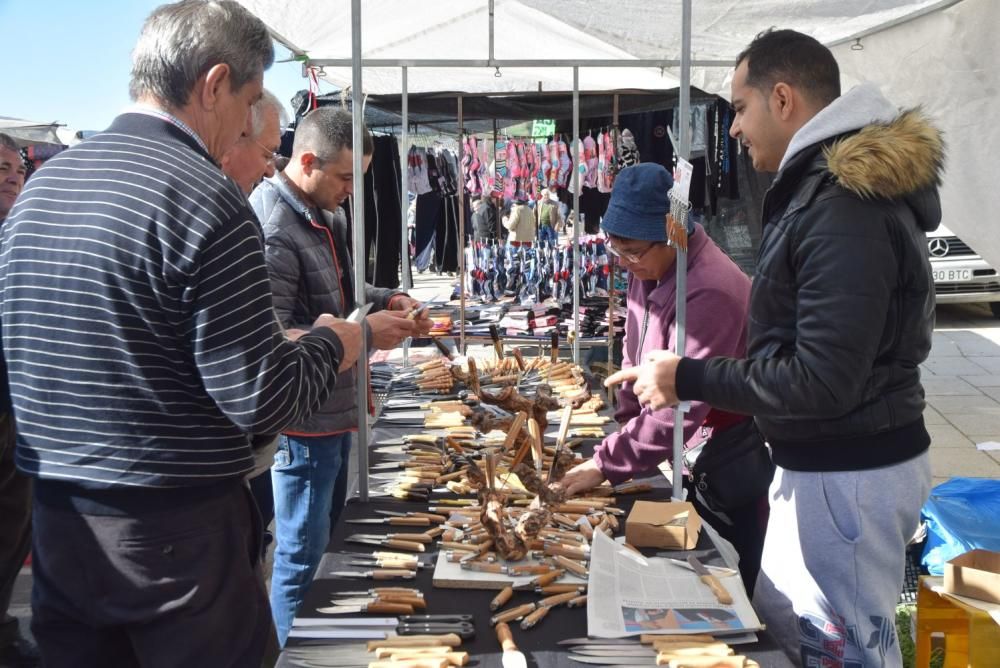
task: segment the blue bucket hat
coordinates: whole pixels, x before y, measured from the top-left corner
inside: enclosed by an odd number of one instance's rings
[[[661,165],[654,163],[642,163],[624,169],[616,176],[607,210],[601,222],[601,227],[606,233],[623,238],[658,242],[667,241],[666,216],[670,208],[668,193],[674,182],[669,171]]]

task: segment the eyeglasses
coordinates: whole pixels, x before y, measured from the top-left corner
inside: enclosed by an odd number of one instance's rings
[[[605,247],[611,254],[630,263],[634,264],[639,262],[645,254],[654,247],[662,244],[652,243],[638,253],[628,253],[614,247],[614,245],[610,237],[605,238]]]
[[[277,161],[281,156],[280,154],[272,150],[255,139],[251,138],[251,142],[252,141],[265,151],[267,155],[266,162],[271,165],[275,165]]]

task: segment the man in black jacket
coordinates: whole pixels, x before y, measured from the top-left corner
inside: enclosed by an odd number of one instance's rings
[[[929,353],[934,320],[934,289],[924,233],[937,227],[941,216],[938,189],[943,161],[942,136],[918,111],[898,112],[872,85],[862,85],[841,96],[838,67],[829,50],[811,37],[787,30],[762,32],[738,58],[732,85],[733,133],[747,148],[757,170],[777,173],[763,206],[763,234],[751,296],[748,359],[688,359],[657,351],[643,365],[615,374],[608,383],[632,380],[639,400],[655,408],[685,400],[703,401],[725,410],[753,415],[770,444],[778,467],[770,491],[771,513],[755,600],[759,612],[789,654],[804,665],[899,666],[901,661],[894,625],[894,610],[903,579],[905,546],[915,530],[931,482],[919,366]]]

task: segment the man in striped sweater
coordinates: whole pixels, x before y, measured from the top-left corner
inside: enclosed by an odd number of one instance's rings
[[[251,470],[254,435],[276,434],[326,401],[339,371],[356,363],[361,329],[323,314],[297,342],[286,341],[274,319],[260,229],[242,193],[218,168],[221,157],[249,127],[249,108],[261,95],[263,70],[273,62],[271,39],[264,24],[232,0],[185,0],[157,8],[146,22],[133,55],[131,93],[138,106],[115,119],[108,130],[54,158],[33,176],[4,225],[0,257],[0,316],[14,412],[18,425],[17,466],[35,479],[33,629],[46,666],[259,666],[274,632],[258,566],[260,523],[242,479]]]

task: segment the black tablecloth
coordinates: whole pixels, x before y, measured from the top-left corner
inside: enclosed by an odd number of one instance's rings
[[[379,582],[361,579],[338,578],[330,575],[333,570],[366,570],[346,564],[351,558],[339,552],[367,552],[382,549],[376,546],[346,543],[342,539],[353,533],[381,533],[414,531],[406,527],[347,524],[342,521],[334,530],[333,537],[299,613],[299,617],[323,617],[316,609],[330,605],[334,592],[365,590],[379,585],[417,587],[424,593],[427,609],[416,612],[431,614],[462,613],[474,615],[476,638],[465,641],[460,649],[470,653],[470,664],[487,668],[501,668],[501,652],[490,623],[489,603],[497,592],[489,590],[447,589],[434,588],[432,584],[433,569],[421,569],[415,580]],[[563,606],[554,609],[534,628],[523,632],[516,623],[510,624],[515,641],[528,660],[529,666],[560,668],[583,668],[588,665],[569,660],[565,648],[556,644],[559,640],[587,636],[587,608],[570,609]],[[341,519],[375,517],[374,509],[396,510],[425,510],[427,504],[386,498],[374,498],[365,504],[353,499],[345,508]],[[759,632],[759,643],[739,646],[739,651],[754,659],[764,668],[781,667],[791,665],[765,632]],[[652,483],[654,491],[636,496],[619,497],[618,506],[627,511],[636,500],[669,500],[671,484],[657,470],[636,480]],[[706,533],[702,531],[696,550],[677,554],[680,558],[693,553],[707,563],[723,564],[722,559]],[[374,430],[370,448],[378,448],[378,442],[400,438],[414,429],[389,427],[381,420]],[[537,600],[540,596],[532,592],[515,592],[514,598],[505,607]],[[597,441],[588,441],[579,450],[589,455]],[[284,654],[278,665],[286,668],[293,665]],[[378,463],[381,456],[371,451],[370,464]],[[287,644],[293,647],[303,642],[292,637]],[[432,561],[433,557],[429,554],[420,556],[423,561]],[[364,641],[350,641],[363,646]],[[305,641],[314,645],[316,640]]]

